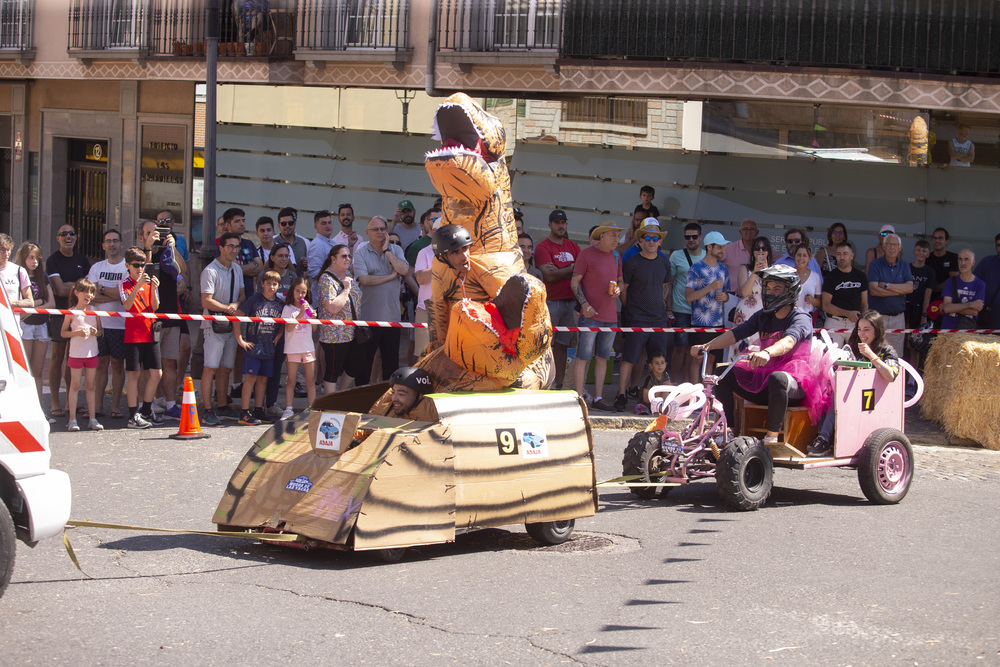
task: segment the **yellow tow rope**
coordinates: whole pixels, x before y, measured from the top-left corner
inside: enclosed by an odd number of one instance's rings
[[[280,542],[292,542],[303,541],[308,538],[295,534],[287,533],[259,533],[216,531],[196,531],[181,529],[162,528],[77,520],[68,520],[65,527],[80,527],[138,531],[145,532],[158,532],[179,534],[200,535],[230,538],[273,541]],[[63,543],[71,560],[80,572],[89,578],[94,578],[82,570],[64,527],[63,536]]]

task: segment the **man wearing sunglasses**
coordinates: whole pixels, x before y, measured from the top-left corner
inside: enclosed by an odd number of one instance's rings
[[[59,227],[57,234],[58,249],[47,259],[45,269],[50,281],[55,300],[55,308],[68,309],[68,300],[74,284],[79,279],[87,276],[91,265],[89,260],[83,255],[75,251],[77,240],[77,231],[70,225],[66,224]],[[59,403],[60,384],[64,376],[67,392],[70,384],[69,368],[65,363],[68,340],[60,336],[62,317],[52,317],[49,323],[49,332],[52,343],[52,354],[50,360],[49,380],[51,403],[50,418],[57,418],[66,416]],[[72,414],[69,419],[76,418]]]
[[[705,250],[701,248],[702,229],[698,223],[687,223],[684,228],[685,247],[670,254],[670,266],[673,279],[670,307],[668,317],[673,320],[672,326],[679,328],[691,328],[691,306],[685,299],[688,272],[693,265],[705,257]],[[678,383],[686,381],[697,382],[698,364],[689,354],[690,342],[689,333],[677,331],[674,335],[674,346],[671,358],[670,376]]]
[[[784,238],[787,252],[773,263],[778,264],[782,264],[795,268],[794,256],[797,249],[804,244],[808,245],[808,240],[805,234],[802,230],[795,228],[791,228],[785,232]],[[822,275],[819,264],[811,257],[808,264],[808,269],[818,275]]]
[[[296,233],[297,215],[297,210],[291,207],[284,207],[279,212],[277,217],[278,231],[279,235],[276,240],[289,245],[293,257],[299,272],[304,275],[307,264],[307,253],[308,241]]]
[[[647,218],[641,228],[635,232],[635,238],[641,250],[624,261],[621,291],[622,311],[622,325],[630,327],[668,327],[666,304],[671,298],[671,277],[669,260],[659,250],[666,233],[661,231],[655,218]],[[626,392],[630,379],[634,388],[633,395],[638,396],[639,377],[631,378],[632,372],[637,365],[644,347],[649,355],[656,351],[667,355],[667,333],[638,332],[623,334],[624,346],[619,377],[619,392],[614,402],[616,412],[624,412],[627,402]]]

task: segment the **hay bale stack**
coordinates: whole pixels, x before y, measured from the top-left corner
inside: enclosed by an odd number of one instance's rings
[[[937,336],[930,349],[925,365],[925,391],[921,403],[921,412],[924,418],[940,424],[950,436],[971,439],[992,450],[1000,450],[1000,338],[991,335],[969,334],[945,334]]]

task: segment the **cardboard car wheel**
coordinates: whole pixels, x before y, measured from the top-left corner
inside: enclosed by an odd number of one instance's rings
[[[900,502],[907,494],[913,476],[913,456],[911,444],[903,433],[893,428],[881,428],[870,434],[860,452],[858,471],[859,484],[863,493],[870,502],[877,504],[894,504]]]
[[[16,532],[10,514],[4,502],[0,500],[0,597],[2,597],[11,578],[16,554]]]
[[[642,475],[634,481],[645,483],[653,483],[660,478],[652,476],[661,471],[662,460],[661,441],[662,434],[658,432],[639,432],[629,442],[624,453],[622,464],[624,476]],[[643,486],[630,487],[631,493],[642,499],[651,499],[657,494],[657,487]],[[666,495],[669,486],[660,487],[662,495]]]
[[[768,449],[759,439],[743,436],[730,441],[723,450],[716,471],[717,489],[723,501],[733,509],[744,510],[756,510],[765,503],[771,492],[773,484],[773,459]]]
[[[405,547],[396,548],[376,549],[371,552],[374,558],[379,561],[385,563],[395,563],[400,561],[403,557],[406,551]]]
[[[570,520],[533,523],[525,524],[526,531],[530,537],[537,541],[547,545],[555,545],[560,544],[568,540],[572,534],[575,526],[575,520],[571,519]]]

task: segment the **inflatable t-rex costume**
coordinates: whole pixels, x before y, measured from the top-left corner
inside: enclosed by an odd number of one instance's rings
[[[436,391],[486,391],[512,387],[535,389],[547,387],[551,379],[551,328],[543,283],[525,272],[514,223],[509,176],[505,160],[506,137],[502,123],[463,93],[453,94],[440,105],[435,115],[436,137],[443,147],[426,154],[424,163],[434,186],[443,197],[443,223],[465,226],[473,241],[470,251],[472,268],[464,278],[436,258],[432,267],[432,299],[427,302],[430,343],[416,366],[426,369],[434,379]]]

